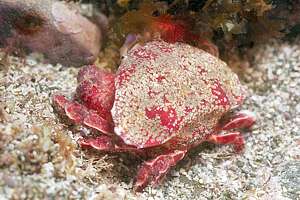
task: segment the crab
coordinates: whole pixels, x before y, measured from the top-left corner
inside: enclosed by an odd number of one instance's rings
[[[189,149],[193,148],[206,141],[218,144],[232,144],[235,150],[239,152],[243,150],[245,142],[241,133],[238,129],[250,128],[255,121],[255,117],[250,111],[241,111],[233,112],[242,104],[245,97],[245,91],[238,78],[225,63],[218,58],[205,51],[187,44],[178,42],[174,43],[169,43],[159,40],[154,40],[141,45],[135,45],[125,54],[116,73],[107,72],[93,65],[83,67],[78,74],[78,85],[74,99],[70,100],[59,94],[53,95],[53,103],[57,111],[65,116],[75,124],[81,124],[96,130],[99,134],[93,137],[83,137],[79,142],[82,147],[94,148],[100,151],[113,153],[120,152],[127,152],[141,157],[143,161],[138,170],[134,186],[135,191],[142,191],[148,184],[157,185],[166,175],[169,170],[185,157]]]

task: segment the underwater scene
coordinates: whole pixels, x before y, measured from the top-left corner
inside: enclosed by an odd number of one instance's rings
[[[0,0],[0,200],[80,199],[87,200],[242,200],[300,200],[300,0]]]

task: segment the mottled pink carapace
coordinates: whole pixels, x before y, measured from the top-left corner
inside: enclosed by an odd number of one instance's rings
[[[238,104],[235,96],[243,96],[243,90],[236,75],[231,71],[223,61],[202,50],[183,43],[177,43],[171,44],[161,41],[147,42],[144,46],[139,46],[129,51],[127,56],[123,59],[116,77],[116,96],[112,112],[116,133],[119,134],[126,144],[132,145],[142,148],[154,146],[162,144],[174,137],[181,138],[189,143],[195,140],[203,138],[208,134],[212,132],[221,116],[233,107]],[[193,134],[200,127],[205,127],[206,131],[197,135]],[[190,133],[185,132],[187,125],[189,127]]]

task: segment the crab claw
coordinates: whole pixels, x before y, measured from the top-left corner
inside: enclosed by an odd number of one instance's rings
[[[113,132],[113,127],[112,123],[101,117],[96,111],[90,110],[83,105],[79,104],[79,103],[68,100],[65,96],[61,95],[54,95],[53,97],[53,101],[54,107],[60,114],[64,114],[68,116],[68,117],[73,123],[78,124],[82,124],[86,126],[90,127],[99,131],[106,134],[109,134]]]
[[[113,73],[107,72],[101,69],[100,69],[93,65],[89,65],[84,67],[79,71],[77,79],[79,84],[76,90],[76,99],[80,100],[81,103],[86,107],[91,110],[97,111],[98,115],[107,120],[112,122],[112,119],[110,111],[113,105],[115,89],[114,82],[115,75]]]

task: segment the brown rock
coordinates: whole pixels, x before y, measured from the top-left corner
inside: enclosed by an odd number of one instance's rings
[[[100,29],[86,18],[81,15],[75,8],[70,6],[65,3],[52,0],[0,0],[0,45],[16,49],[20,49],[32,52],[41,52],[48,58],[51,63],[61,63],[65,65],[81,66],[87,64],[93,63],[95,61],[100,49],[102,39],[102,35]]]

